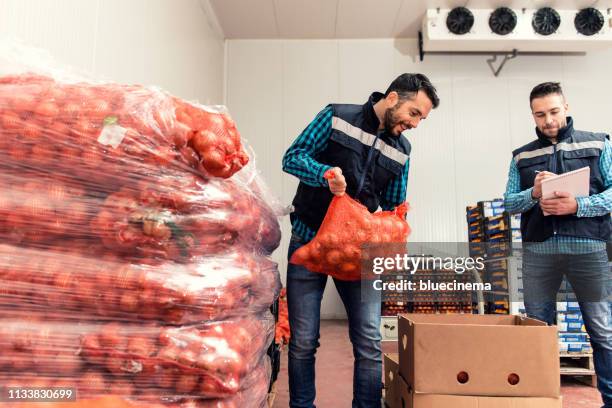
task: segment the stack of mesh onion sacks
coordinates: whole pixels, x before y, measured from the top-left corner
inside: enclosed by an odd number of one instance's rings
[[[266,257],[279,245],[280,233],[274,209],[266,200],[265,189],[245,152],[233,121],[223,110],[188,103],[155,88],[68,80],[30,73],[0,77],[0,350],[0,385],[76,386],[80,399],[115,393],[144,406],[205,407],[258,407],[264,405],[269,383],[269,364],[265,354],[273,336],[273,319],[268,310],[278,293],[279,279],[276,265]]]

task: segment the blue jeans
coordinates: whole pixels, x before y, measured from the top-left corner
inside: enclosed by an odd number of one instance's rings
[[[561,254],[547,255],[524,251],[523,280],[526,313],[532,317],[550,324],[554,324],[556,309],[555,299],[564,275],[568,280],[577,296],[587,332],[588,332],[593,350],[594,363],[598,381],[598,387],[604,402],[604,408],[612,408],[612,303],[610,299],[612,285],[607,253],[603,251],[577,255]]]
[[[320,310],[321,302],[328,276],[310,271],[304,267],[289,263],[287,274],[287,296],[291,336],[289,344],[289,368],[290,408],[313,408],[316,393],[315,386],[315,353],[319,346]],[[380,408],[382,393],[382,361],[380,324],[381,306],[380,301],[362,301],[361,283],[333,280],[346,310],[349,322],[349,337],[353,346],[353,353],[355,359],[353,381],[353,408]],[[288,258],[305,243],[300,237],[293,235],[289,244]]]

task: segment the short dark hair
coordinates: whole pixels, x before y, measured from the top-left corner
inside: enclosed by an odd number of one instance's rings
[[[560,82],[545,82],[535,86],[532,90],[530,94],[530,104],[534,99],[546,96],[552,94],[556,94],[564,96]]]
[[[398,93],[400,100],[411,99],[421,90],[425,93],[432,103],[433,108],[438,108],[440,101],[436,89],[425,75],[417,73],[404,73],[396,78],[390,85],[385,93],[385,97],[394,91]]]

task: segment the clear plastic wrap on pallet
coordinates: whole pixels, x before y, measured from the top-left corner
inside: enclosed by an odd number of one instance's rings
[[[115,394],[150,407],[158,403],[175,407],[260,407],[258,397],[266,394],[270,370],[266,352],[274,334],[274,322],[267,310],[278,294],[280,281],[276,264],[265,258],[280,245],[280,229],[277,217],[284,211],[264,185],[226,108],[186,102],[158,88],[94,80],[56,63],[39,51],[0,39],[0,382],[29,381],[33,384],[76,384],[80,398]]]
[[[199,105],[181,100],[157,88],[88,80],[65,70],[36,65],[36,58],[30,58],[29,71],[15,61],[29,53],[25,50],[1,46],[9,55],[0,55],[0,62],[9,59],[18,73],[0,76],[0,218],[0,237],[11,242],[37,243],[56,237],[98,238],[111,249],[143,257],[153,254],[168,259],[203,254],[222,244],[230,245],[242,241],[270,254],[278,245],[280,234],[275,212],[261,193],[255,168],[250,165],[242,176],[229,178],[245,167],[249,159],[234,123],[224,107]]]
[[[224,398],[233,396],[241,390],[250,387],[252,375],[267,357],[265,352],[274,334],[274,321],[269,311],[259,315],[251,315],[232,320],[176,327],[161,326],[152,324],[88,323],[65,323],[60,315],[13,314],[13,319],[0,319],[0,372],[4,378],[23,383],[32,373],[67,383],[76,377],[80,397],[115,394],[128,396],[139,395],[143,398]]]
[[[249,159],[241,143],[240,136],[233,121],[222,107],[207,107],[183,101],[158,88],[87,80],[78,77],[57,79],[34,71],[0,77],[0,123],[3,129],[3,166],[10,169],[44,168],[87,181],[106,183],[118,188],[159,173],[160,168],[191,172],[205,177],[230,177],[244,166]]]
[[[280,237],[277,215],[262,196],[255,194],[249,185],[239,179],[213,179],[205,181],[190,173],[174,174],[159,174],[148,183],[142,182],[133,189],[124,188],[117,191],[109,191],[107,186],[62,179],[39,171],[16,173],[6,172],[0,168],[0,241],[18,244],[43,246],[61,238],[97,242],[116,253],[141,258],[159,258],[186,262],[195,256],[208,254],[237,244],[270,254],[278,245]]]
[[[43,407],[50,408],[262,408],[267,407],[267,401],[271,369],[269,359],[266,355],[261,363],[249,374],[249,385],[231,396],[224,398],[196,398],[165,394],[151,395],[138,394],[134,388],[124,381],[103,376],[107,392],[102,397],[88,391],[88,386],[83,385],[92,379],[72,377],[61,378],[32,374],[11,378],[0,377],[0,387],[7,386],[17,387],[21,390],[31,388],[62,391],[65,396],[69,389],[76,391],[76,400],[67,402],[45,402]],[[41,407],[41,402],[20,402],[16,403],[6,402],[0,402],[0,408],[37,408]]]
[[[268,407],[267,402],[268,394],[270,383],[271,369],[269,357],[265,356],[262,363],[250,374],[248,387],[241,390],[231,397],[220,399],[188,399],[173,403],[166,403],[157,408],[261,408]],[[136,407],[149,407],[152,405],[136,401]]]
[[[139,322],[146,320],[152,320],[172,324],[187,324],[200,321],[220,320],[267,310],[279,293],[280,283],[277,265],[267,258],[236,248],[227,252],[199,258],[188,264],[167,262],[150,264],[126,262],[102,247],[102,252],[96,253],[91,249],[80,252],[62,252],[45,249],[24,248],[0,244],[0,315],[10,311],[25,311],[42,312],[46,310],[58,310],[63,312],[66,319],[110,319]]]

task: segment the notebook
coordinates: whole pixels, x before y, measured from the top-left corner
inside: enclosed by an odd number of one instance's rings
[[[555,191],[564,192],[568,192],[577,197],[589,196],[589,187],[590,169],[589,166],[548,178],[542,181],[542,198],[545,199],[554,198]],[[545,211],[543,215],[548,215]]]

